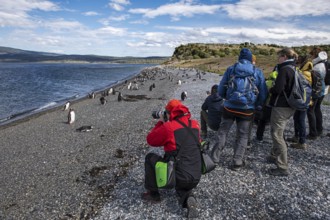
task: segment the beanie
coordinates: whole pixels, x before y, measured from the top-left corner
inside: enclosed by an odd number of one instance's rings
[[[181,105],[181,102],[180,101],[176,99],[173,99],[169,101],[165,108],[168,112],[171,112],[173,109],[174,108],[177,106]]]
[[[218,85],[216,84],[212,86],[211,90],[211,94],[214,94],[218,92]]]
[[[252,62],[252,53],[249,49],[245,48],[244,48],[240,51],[239,60],[244,59],[248,60],[248,61]]]

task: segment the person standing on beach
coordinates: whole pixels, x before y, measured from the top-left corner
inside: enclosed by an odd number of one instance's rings
[[[207,127],[208,127],[214,131],[218,131],[220,125],[222,112],[223,98],[219,96],[218,91],[218,85],[213,85],[211,89],[211,92],[209,96],[207,96],[207,97],[202,105],[201,109],[202,109],[200,116],[201,126],[201,136],[202,140],[207,138]]]
[[[329,86],[326,86],[324,81],[326,73],[325,61],[328,59],[327,53],[325,51],[321,51],[321,48],[315,48],[309,53],[312,57],[313,68],[312,73],[313,84],[312,87],[312,104],[307,111],[307,114],[309,126],[309,133],[307,139],[315,140],[322,135],[323,131],[323,121],[321,108],[321,104],[325,96],[328,92]]]
[[[198,217],[198,212],[196,208],[197,202],[192,192],[192,191],[198,184],[200,180],[202,168],[201,159],[201,152],[199,147],[200,135],[200,128],[197,120],[191,120],[191,114],[188,108],[178,100],[174,99],[169,101],[165,108],[168,120],[164,120],[164,115],[160,114],[160,119],[147,136],[147,143],[153,147],[163,146],[165,153],[163,157],[154,153],[148,153],[145,158],[145,187],[148,191],[142,194],[142,199],[146,201],[156,202],[160,202],[160,196],[156,181],[155,166],[158,161],[168,162],[170,160],[174,160],[175,162],[176,191],[179,197],[179,202],[183,208],[188,208],[188,218]]]
[[[238,128],[236,133],[237,139],[236,144],[234,144],[234,153],[231,168],[233,170],[237,170],[245,165],[244,156],[247,145],[250,124],[253,119],[255,109],[261,109],[264,102],[267,96],[267,90],[263,73],[259,68],[252,64],[252,53],[248,48],[243,48],[240,52],[238,62],[227,69],[222,78],[219,85],[218,92],[221,97],[225,98],[223,112],[220,127],[218,131],[218,135],[219,143],[213,147],[211,154],[214,162],[219,163],[220,161],[220,156],[222,151],[225,146],[226,139],[229,131],[235,120]]]
[[[295,63],[298,57],[294,50],[290,48],[284,48],[278,52],[278,75],[275,81],[274,85],[269,92],[271,93],[270,104],[272,107],[270,122],[271,128],[271,135],[273,143],[271,153],[266,159],[268,163],[273,163],[278,167],[269,170],[269,175],[280,176],[285,176],[289,175],[288,170],[287,145],[284,139],[284,131],[287,123],[294,113],[295,109],[291,108],[287,100],[292,90],[295,77]]]

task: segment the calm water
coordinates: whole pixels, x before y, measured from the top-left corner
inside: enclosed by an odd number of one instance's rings
[[[68,100],[73,100],[85,96],[92,91],[98,91],[115,84],[139,73],[144,68],[151,65],[135,64],[51,64],[29,63],[0,63],[0,124],[3,124],[11,120],[26,116],[26,115],[63,104]]]

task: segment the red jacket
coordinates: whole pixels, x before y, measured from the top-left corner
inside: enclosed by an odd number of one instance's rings
[[[147,136],[147,143],[150,145],[155,147],[164,146],[164,151],[167,152],[173,151],[177,149],[177,142],[178,136],[175,135],[176,131],[183,128],[183,126],[173,119],[179,118],[178,119],[188,126],[189,122],[187,121],[192,117],[187,107],[183,105],[179,105],[172,109],[169,117],[169,121],[165,122],[159,121]],[[198,129],[198,137],[200,141],[200,135],[199,131],[200,131],[199,123],[195,120],[191,120],[191,125],[192,129]]]

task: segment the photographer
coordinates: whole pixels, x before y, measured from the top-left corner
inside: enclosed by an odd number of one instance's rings
[[[160,119],[156,124],[147,137],[147,143],[153,147],[164,146],[165,155],[162,157],[154,153],[147,154],[145,160],[145,187],[148,191],[142,194],[142,199],[147,201],[158,202],[160,201],[160,195],[157,186],[155,174],[155,164],[159,161],[167,161],[174,157],[175,165],[176,184],[175,189],[179,197],[179,202],[183,208],[188,208],[188,218],[197,217],[198,213],[196,208],[197,204],[196,200],[193,196],[192,191],[199,183],[201,176],[201,155],[199,147],[193,135],[194,134],[199,139],[200,131],[198,122],[195,120],[191,120],[191,115],[188,108],[185,106],[178,100],[173,99],[169,101],[165,108],[168,121],[164,121],[164,114],[160,114]],[[192,133],[186,128],[181,123],[187,125]]]

